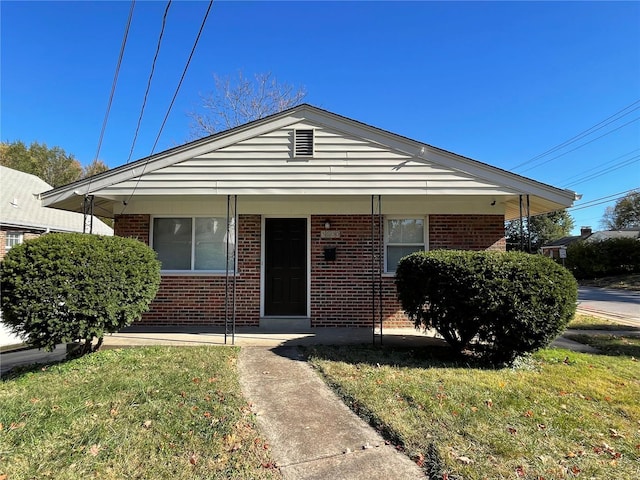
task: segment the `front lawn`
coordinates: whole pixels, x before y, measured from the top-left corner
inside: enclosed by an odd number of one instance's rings
[[[245,479],[281,478],[269,458],[269,449],[257,432],[250,409],[240,392],[236,371],[237,349],[214,347],[150,347],[121,350],[106,350],[75,360],[12,375],[0,384],[0,477],[12,480],[49,478],[68,479],[104,478],[109,479],[200,479],[222,478]]]
[[[640,364],[630,357],[581,354],[559,349],[542,350],[517,368],[494,370],[463,364],[448,357],[447,348],[424,351],[363,346],[359,347],[313,347],[308,350],[310,361],[354,410],[380,429],[384,435],[429,471],[432,479],[518,479],[609,478],[632,479],[640,477]]]
[[[624,325],[608,319],[598,316],[576,313],[573,319],[566,328],[577,330],[607,330],[611,331],[622,330],[626,330],[631,331],[636,330],[640,332],[640,328]]]

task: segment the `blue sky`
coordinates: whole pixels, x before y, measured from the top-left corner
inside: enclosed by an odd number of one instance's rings
[[[584,195],[578,205],[640,186],[640,2],[216,2],[156,151],[189,141],[189,112],[197,109],[201,95],[213,89],[213,76],[271,72],[280,81],[303,87],[309,92],[305,101],[330,111],[563,188],[568,187]],[[85,164],[94,159],[130,2],[25,2],[1,1],[1,86],[0,141],[37,141],[61,147]],[[137,1],[109,121],[99,157],[112,168],[127,162],[166,3]],[[174,1],[169,11],[163,43],[133,159],[149,155],[207,6],[206,2]],[[597,226],[608,203],[571,211],[578,231],[581,225]],[[513,170],[519,165],[595,126],[603,126],[572,144]]]

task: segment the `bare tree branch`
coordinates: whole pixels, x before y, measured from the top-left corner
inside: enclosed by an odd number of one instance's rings
[[[307,94],[304,88],[297,88],[292,85],[278,82],[271,72],[255,74],[253,79],[245,77],[240,70],[236,78],[214,76],[214,91],[201,96],[201,105],[199,109],[188,114],[192,118],[191,133],[192,138],[199,138],[241,125],[293,107],[301,103]]]

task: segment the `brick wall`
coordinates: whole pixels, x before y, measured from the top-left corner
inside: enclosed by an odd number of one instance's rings
[[[485,250],[494,250],[505,251],[506,247],[504,223],[504,217],[500,215],[429,215],[429,246],[430,250],[439,249]]]
[[[9,228],[5,229],[3,228],[0,232],[0,261],[3,259],[7,252],[6,245],[6,241],[7,233],[12,232],[23,233],[23,242],[27,240],[39,237],[43,233],[30,231],[26,231],[19,229],[13,229]]]
[[[225,317],[225,275],[164,275],[158,292],[149,310],[137,324],[156,325],[223,325]],[[258,325],[259,321],[260,252],[261,238],[260,233],[261,219],[260,215],[240,215],[239,220],[239,238],[238,251],[244,254],[239,254],[238,267],[239,274],[236,278],[236,326]],[[137,238],[149,244],[150,215],[125,215],[116,218],[115,231],[117,235]],[[229,302],[229,316],[231,313],[231,302]]]
[[[323,215],[311,217],[311,322],[314,327],[342,326],[369,327],[372,323],[372,302],[371,215]],[[184,275],[180,276],[163,276],[160,289],[149,311],[139,323],[152,325],[173,324],[222,325],[224,321],[225,275],[212,275],[200,276]],[[499,215],[430,215],[429,220],[429,243],[431,249],[441,248],[479,250],[505,250],[503,217]],[[241,215],[239,219],[238,270],[236,297],[236,322],[238,326],[259,324],[260,298],[261,215]],[[393,276],[383,276],[380,283],[382,288],[384,327],[412,326],[401,309],[397,298]],[[150,216],[146,215],[127,215],[116,218],[115,234],[135,237],[149,243]],[[331,222],[331,230],[340,231],[340,238],[322,240],[321,235],[326,219]],[[324,247],[336,247],[336,261],[324,260]],[[379,252],[379,241],[377,237],[373,241],[375,251]],[[376,271],[381,260],[376,256]]]
[[[116,215],[114,219],[114,235],[128,237],[137,239],[149,245],[150,225],[150,215],[146,214],[138,214],[134,215]]]
[[[311,222],[311,318],[312,326],[321,327],[347,326],[352,327],[368,327],[372,325],[372,307],[375,300],[376,319],[379,318],[378,295],[374,296],[372,290],[372,268],[379,273],[381,259],[376,255],[373,268],[371,255],[372,233],[371,215],[342,216],[313,216]],[[408,320],[400,310],[392,277],[384,276],[381,281],[383,302],[383,316],[386,327],[409,326]],[[321,235],[326,219],[331,222],[331,230],[340,232],[340,239],[322,239]],[[336,261],[324,261],[324,247],[336,247]],[[375,252],[379,252],[380,241],[375,233],[373,243]],[[374,222],[374,230],[378,231],[377,217]],[[376,281],[376,292],[381,284]]]

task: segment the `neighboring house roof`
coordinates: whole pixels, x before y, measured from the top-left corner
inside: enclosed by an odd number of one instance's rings
[[[135,193],[135,197],[151,200],[176,196],[247,195],[374,195],[415,196],[448,202],[453,196],[464,197],[468,202],[481,201],[499,205],[508,220],[520,215],[520,195],[530,195],[530,216],[569,207],[578,198],[575,192],[554,187],[309,105],[304,104],[270,116],[154,155],[42,194],[44,205],[81,212],[83,195],[94,195],[96,208],[111,210],[114,214]],[[313,130],[313,154],[305,157],[296,155],[296,131]]]
[[[582,239],[582,236],[578,235],[579,236],[568,236],[549,242],[540,248],[542,249],[549,249],[554,248],[565,247]]]
[[[82,214],[44,207],[38,198],[38,194],[53,188],[44,181],[36,176],[5,167],[0,165],[0,225],[5,226],[46,231],[65,232],[82,232],[84,219]],[[103,222],[94,217],[93,226],[93,233],[105,235],[113,235],[113,230]]]
[[[541,247],[541,249],[550,249],[569,246],[571,244],[582,240],[586,242],[597,242],[611,239],[624,238],[640,239],[640,230],[611,230],[607,231],[600,231],[589,234],[586,236],[582,235],[576,236],[568,236],[548,243]]]
[[[625,238],[640,239],[640,230],[609,230],[607,231],[600,231],[592,233],[585,241],[588,242],[595,242],[607,240],[612,239]]]

